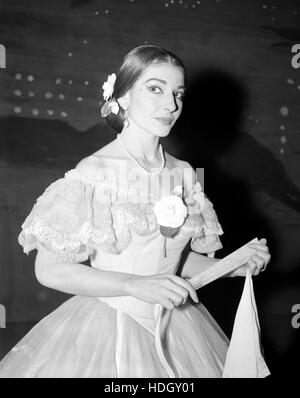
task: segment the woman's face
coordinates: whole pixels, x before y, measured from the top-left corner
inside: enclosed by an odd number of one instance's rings
[[[126,96],[128,101],[128,117],[137,125],[145,131],[152,134],[163,137],[168,135],[171,129],[180,115],[182,110],[184,91],[184,77],[183,70],[179,67],[165,62],[163,63],[151,64],[128,92]]]

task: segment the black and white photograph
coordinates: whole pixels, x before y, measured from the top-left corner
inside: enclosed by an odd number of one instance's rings
[[[261,379],[277,381],[286,377],[296,380],[300,346],[300,2],[295,0],[150,0],[0,0],[0,378],[102,379],[99,392],[198,392],[198,379]]]

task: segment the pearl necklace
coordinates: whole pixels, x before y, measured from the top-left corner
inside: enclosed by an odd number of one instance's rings
[[[124,144],[121,139],[120,134],[117,134],[117,138],[119,141],[121,145],[131,158],[143,169],[149,174],[153,176],[158,175],[161,173],[165,166],[165,159],[162,148],[162,146],[160,143],[160,153],[162,161],[159,170],[155,172],[151,172],[138,161],[135,157],[135,156],[131,154]]]

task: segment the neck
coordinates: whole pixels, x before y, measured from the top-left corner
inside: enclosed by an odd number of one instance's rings
[[[136,128],[130,120],[131,125],[127,128],[124,128],[120,134],[120,138],[128,150],[130,152],[137,158],[142,160],[148,162],[149,164],[157,162],[161,162],[159,147],[159,137],[152,134],[148,133],[143,130]]]

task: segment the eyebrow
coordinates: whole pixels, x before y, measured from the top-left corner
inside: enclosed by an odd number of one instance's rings
[[[147,83],[149,81],[154,80],[164,84],[168,84],[167,83],[165,80],[157,78],[150,78],[148,79],[143,83]],[[185,89],[185,86],[181,85],[176,88],[178,89]]]

